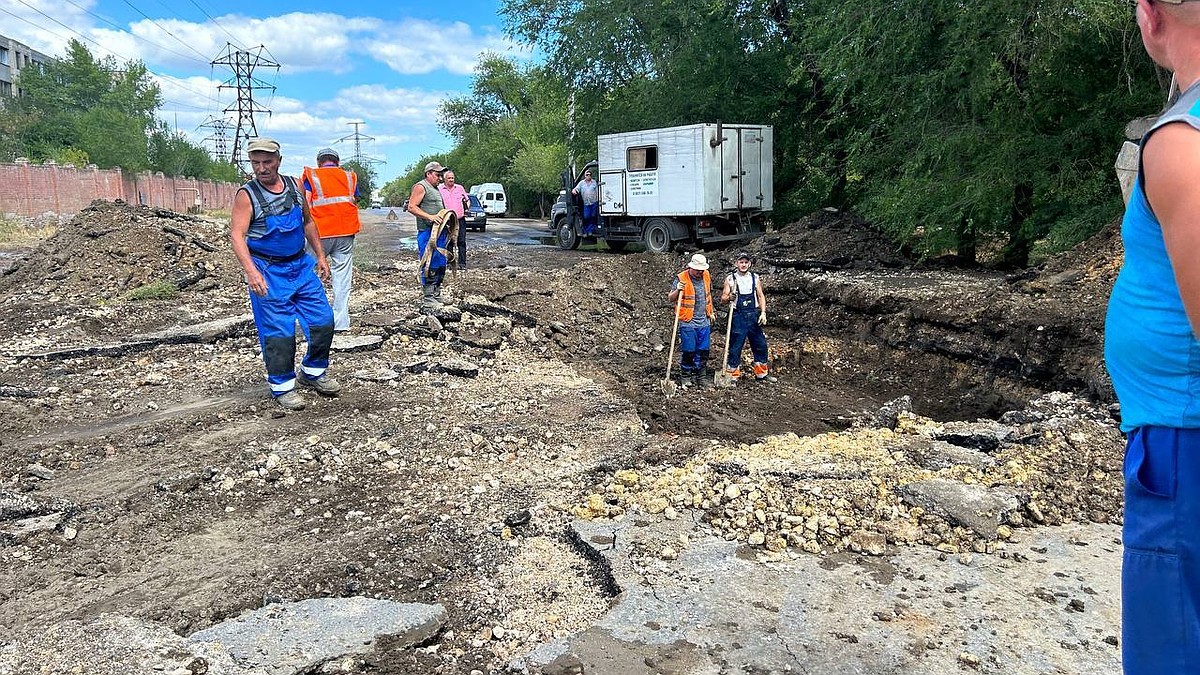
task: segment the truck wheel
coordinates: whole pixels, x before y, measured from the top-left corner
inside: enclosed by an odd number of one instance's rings
[[[580,236],[569,220],[563,219],[557,231],[559,247],[566,250],[574,250],[578,248],[580,244]]]
[[[668,220],[661,218],[652,218],[646,224],[643,235],[645,248],[650,252],[655,253],[665,253],[669,251],[671,247],[671,230]]]
[[[628,243],[629,242],[623,241],[614,241],[605,239],[606,246],[613,252],[618,253],[624,251]]]

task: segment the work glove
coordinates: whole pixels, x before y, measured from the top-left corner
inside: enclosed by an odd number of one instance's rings
[[[765,309],[760,312],[758,319],[759,326],[766,325],[767,321],[767,314]]]

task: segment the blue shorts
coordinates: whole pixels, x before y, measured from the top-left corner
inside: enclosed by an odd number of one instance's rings
[[[1140,427],[1129,433],[1124,464],[1125,509],[1123,533],[1122,602],[1122,655],[1125,675],[1200,673],[1200,429],[1180,429],[1161,427]]]

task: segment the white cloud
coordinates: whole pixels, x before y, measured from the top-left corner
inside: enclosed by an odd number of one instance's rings
[[[388,65],[392,70],[404,74],[424,74],[443,69],[458,76],[472,74],[480,55],[489,52],[520,59],[528,59],[531,53],[527,48],[497,33],[487,32],[477,35],[470,25],[462,22],[439,23],[418,19],[409,19],[381,28],[377,33],[377,37],[364,43],[364,53]]]
[[[359,120],[368,118],[376,122],[431,126],[436,125],[436,111],[443,101],[454,93],[452,92],[402,88],[390,88],[377,84],[368,84],[349,87],[340,91],[330,100],[317,104],[317,109]]]

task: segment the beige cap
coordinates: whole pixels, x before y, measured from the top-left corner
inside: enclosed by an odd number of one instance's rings
[[[424,169],[424,173],[428,173],[432,171],[440,173],[445,170],[443,166],[438,162],[436,161],[431,161],[425,165]]]
[[[692,256],[688,264],[689,268],[701,271],[707,270],[709,267],[706,257],[702,254],[697,253]]]
[[[258,137],[249,140],[247,147],[247,152],[266,152],[276,154],[280,154],[280,144],[273,139],[265,137]]]

